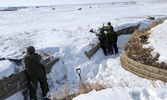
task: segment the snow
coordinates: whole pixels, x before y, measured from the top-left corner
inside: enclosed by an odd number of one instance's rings
[[[87,94],[82,94],[79,96],[73,99],[74,100],[88,100],[89,97],[89,100],[112,100],[110,99],[117,100],[166,100],[167,98],[167,91],[166,89],[158,88],[132,88],[134,89],[130,88],[126,87],[126,88],[119,87],[115,87],[113,88],[109,88],[104,90],[98,91],[96,91],[94,90]]]
[[[84,51],[88,51],[92,48],[89,44],[91,43],[96,44],[99,42],[95,34],[90,33],[89,30],[92,28],[97,30],[97,28],[102,26],[103,22],[106,26],[106,22],[110,21],[114,27],[114,30],[118,30],[124,27],[140,24],[140,29],[148,27],[152,20],[146,20],[147,16],[163,17],[167,15],[166,3],[153,2],[155,3],[147,3],[140,1],[143,3],[131,4],[132,5],[118,4],[113,5],[110,3],[106,4],[106,2],[119,2],[115,0],[83,0],[80,2],[76,2],[76,0],[72,0],[64,1],[63,2],[50,0],[38,2],[38,0],[30,2],[31,0],[28,1],[22,0],[21,1],[15,0],[9,2],[9,0],[1,0],[0,6],[21,6],[52,5],[63,5],[61,6],[55,6],[35,8],[36,7],[30,7],[25,9],[21,9],[16,11],[6,12],[0,11],[0,47],[0,57],[18,58],[22,58],[24,56],[22,53],[28,45],[32,45],[36,47],[37,53],[46,52],[50,54],[54,57],[59,57],[60,61],[53,66],[51,73],[47,75],[48,83],[49,83],[50,93],[54,92],[61,87],[67,82],[73,86],[76,91],[77,87],[77,82],[79,79],[75,71],[76,68],[82,68],[82,77],[84,81],[93,82],[98,82],[104,84],[109,84],[114,88],[100,91],[99,92],[93,91],[85,96],[83,95],[75,98],[78,100],[89,100],[89,98],[96,100],[98,100],[93,98],[105,96],[103,97],[107,100],[112,98],[121,99],[127,98],[137,100],[165,100],[167,96],[166,91],[162,88],[167,88],[167,84],[161,81],[153,81],[141,78],[129,72],[122,68],[120,61],[120,56],[123,51],[122,45],[126,42],[131,35],[123,35],[118,38],[118,42],[119,52],[117,55],[112,55],[104,56],[101,48],[97,52],[90,60],[84,55]],[[0,61],[0,76],[8,76],[13,73],[18,66],[8,61]],[[20,91],[14,95],[5,100],[12,100],[16,97],[21,100],[23,98]],[[119,0],[122,1],[131,1],[129,0]],[[101,5],[95,3],[104,3]],[[77,5],[79,4],[87,4],[85,5]],[[82,8],[82,10],[78,10],[78,8]],[[92,8],[89,8],[91,4]],[[53,7],[56,10],[52,10]],[[164,40],[161,42],[165,43]]]
[[[9,97],[6,99],[4,100],[24,100],[24,97],[23,97],[21,92],[16,92],[18,93],[14,93],[16,94]]]
[[[6,61],[1,61],[0,66],[0,79],[4,78],[2,77],[7,77],[13,73],[15,72],[15,67],[16,67],[12,62]]]
[[[159,62],[163,62],[167,63],[167,59],[165,58],[167,58],[167,54],[165,50],[167,49],[167,40],[166,42],[167,34],[166,36],[167,32],[166,30],[167,22],[167,21],[164,21],[164,23],[152,29],[151,28],[151,32],[150,30],[151,34],[148,41],[150,42],[149,44],[144,46],[146,48],[151,47],[155,49],[152,51],[152,55],[155,56],[158,52],[160,55],[160,56],[158,60]]]
[[[60,0],[62,1],[56,0],[44,0],[46,1],[42,0],[11,0],[13,1],[9,0],[1,0],[0,5],[0,6],[4,7],[11,6],[42,6],[57,5],[69,5],[84,4],[88,4],[101,3],[105,3],[120,2],[128,2],[133,0],[81,0],[80,1],[76,0]],[[146,2],[151,1],[157,1],[155,0],[134,0],[135,1],[142,1]]]

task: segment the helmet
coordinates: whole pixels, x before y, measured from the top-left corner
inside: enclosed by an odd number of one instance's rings
[[[29,46],[27,49],[27,51],[30,55],[31,54],[35,52],[35,48],[33,46]]]
[[[111,22],[108,22],[107,25],[110,26],[111,24]]]

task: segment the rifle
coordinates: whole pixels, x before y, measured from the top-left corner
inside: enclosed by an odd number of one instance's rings
[[[4,58],[0,58],[0,62],[2,60],[6,60],[6,58],[2,57]]]
[[[8,60],[13,62],[17,64],[21,64],[22,60],[23,59],[16,59],[8,58],[2,57],[4,58],[0,58],[0,61],[4,60]]]
[[[102,27],[104,30],[108,27],[104,25],[104,22]]]
[[[102,28],[105,28],[104,23],[103,24]]]

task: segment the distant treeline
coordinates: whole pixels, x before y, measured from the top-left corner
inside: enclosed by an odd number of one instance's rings
[[[136,5],[137,2],[135,1],[128,1],[126,2],[112,2],[100,3],[96,3],[82,4],[78,4],[64,5],[56,5],[42,6],[27,6],[13,7],[0,7],[0,11],[15,11],[19,9],[32,8],[49,7],[52,7],[59,6],[57,7],[62,6],[69,6],[67,7],[72,6],[87,6],[85,5],[89,6],[98,5],[100,6],[105,5]]]
[[[19,9],[23,9],[28,7],[8,7],[6,8],[0,8],[0,11],[15,11]]]

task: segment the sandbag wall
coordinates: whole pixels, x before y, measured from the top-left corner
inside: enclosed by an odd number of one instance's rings
[[[6,98],[14,94],[19,91],[23,90],[23,95],[26,95],[28,90],[28,81],[25,70],[18,73],[14,74],[13,74],[8,77],[6,77],[0,80],[0,100],[4,100]],[[53,59],[53,61],[50,57],[46,59],[41,62],[45,67],[45,70],[46,74],[50,72],[51,70],[53,65],[58,61],[59,61],[59,58]]]
[[[145,78],[155,80],[160,80],[166,82],[167,82],[167,70],[160,69],[152,66],[145,65],[135,61],[128,57],[127,56],[125,52],[124,51],[120,58],[121,60],[122,66],[127,70],[143,78]]]

